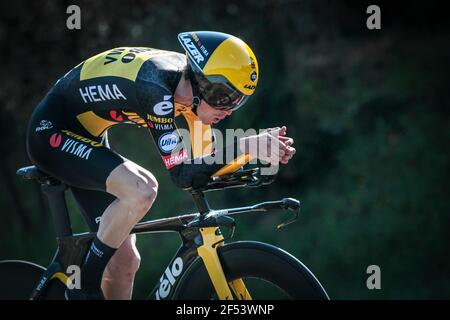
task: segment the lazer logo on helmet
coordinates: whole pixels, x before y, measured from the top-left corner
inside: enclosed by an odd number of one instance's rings
[[[178,257],[173,262],[172,266],[167,267],[164,274],[160,279],[160,285],[157,291],[155,296],[156,300],[164,299],[168,297],[172,288],[176,281],[178,276],[180,276],[183,270],[183,262],[182,258]]]
[[[179,141],[179,137],[177,133],[175,132],[171,132],[165,134],[159,138],[159,147],[162,151],[166,153],[170,153],[177,145]]]
[[[173,105],[171,101],[169,100],[173,97],[170,95],[164,95],[163,101],[156,104],[153,108],[154,113],[161,116],[167,115],[173,111]]]
[[[182,40],[185,47],[193,58],[194,58],[197,63],[204,61],[204,57],[202,56],[200,52],[195,45],[195,44],[190,37],[186,34],[182,34],[179,36],[181,40]]]

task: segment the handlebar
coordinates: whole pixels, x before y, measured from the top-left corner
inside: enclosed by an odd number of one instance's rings
[[[300,201],[293,198],[286,198],[276,201],[264,202],[250,206],[227,209],[219,210],[212,210],[206,214],[202,215],[188,223],[186,227],[194,227],[198,228],[215,226],[234,227],[235,223],[234,216],[239,214],[262,211],[269,211],[278,209],[291,211],[295,212],[295,216],[291,219],[277,226],[278,229],[282,228],[295,221],[298,219],[300,208]]]
[[[234,173],[213,177],[202,187],[186,189],[192,194],[195,203],[199,210],[199,217],[188,223],[185,227],[193,227],[197,228],[217,226],[222,226],[234,229],[235,223],[233,216],[239,214],[251,212],[276,210],[277,209],[295,211],[295,216],[291,219],[277,226],[278,229],[282,228],[298,219],[300,207],[300,202],[292,198],[286,198],[276,201],[272,201],[264,202],[251,206],[220,210],[211,210],[204,196],[203,192],[221,190],[229,188],[242,187],[256,187],[270,184],[275,181],[276,175],[262,175],[260,167],[244,170],[242,169]]]

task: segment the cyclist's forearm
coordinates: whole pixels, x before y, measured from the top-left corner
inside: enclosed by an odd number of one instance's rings
[[[173,182],[180,188],[197,187],[205,184],[209,180],[212,175],[242,156],[238,141],[237,141],[222,149],[214,152],[214,153],[198,158],[188,160],[174,167],[170,171]]]

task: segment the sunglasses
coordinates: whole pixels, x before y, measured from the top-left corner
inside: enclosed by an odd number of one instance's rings
[[[194,72],[194,78],[198,87],[201,98],[214,108],[219,110],[234,111],[243,106],[249,97],[240,92],[224,77],[220,75],[215,75],[205,76],[199,72]]]

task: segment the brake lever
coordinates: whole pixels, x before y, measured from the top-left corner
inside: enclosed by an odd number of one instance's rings
[[[298,219],[300,211],[301,206],[300,205],[300,201],[297,200],[292,198],[285,198],[283,199],[282,200],[282,207],[284,210],[295,211],[295,216],[292,218],[278,225],[277,226],[277,230],[279,230],[294,222]]]
[[[292,218],[278,225],[277,226],[277,230],[279,230],[285,227],[290,224],[294,223],[297,219],[298,220],[300,209],[299,207],[298,210],[295,211],[295,216]]]

